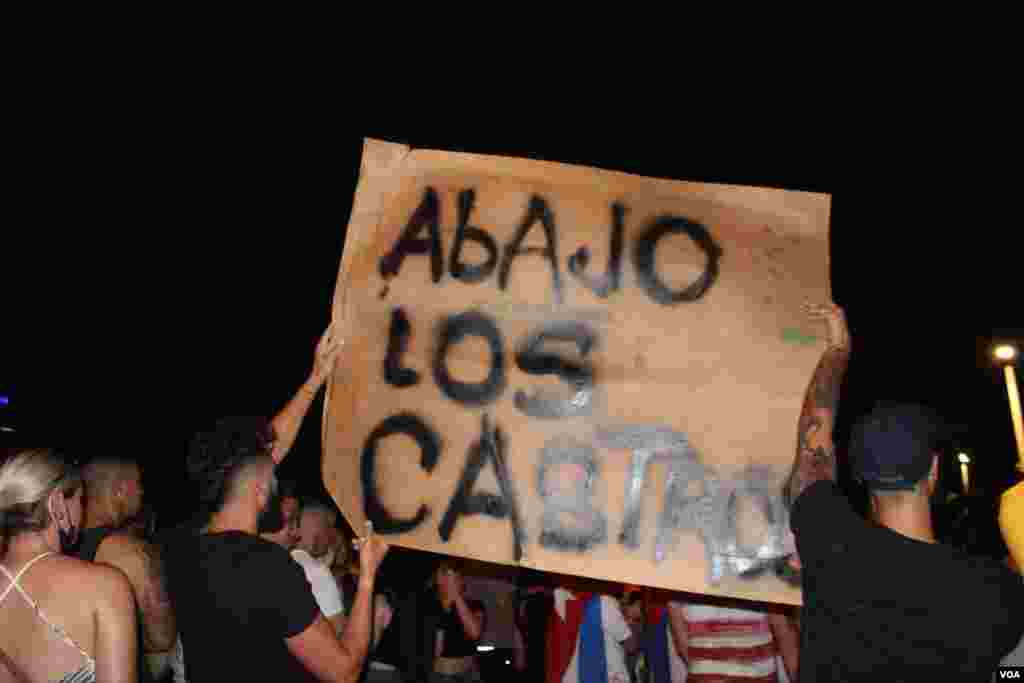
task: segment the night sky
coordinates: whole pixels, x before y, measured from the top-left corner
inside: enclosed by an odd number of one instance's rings
[[[0,414],[18,432],[0,434],[5,444],[54,444],[85,456],[108,451],[131,454],[145,462],[148,496],[170,519],[187,515],[190,497],[181,472],[188,435],[226,414],[271,414],[283,404],[308,373],[316,340],[327,322],[365,135],[427,148],[529,157],[596,166],[653,177],[760,185],[832,193],[832,293],[848,313],[855,346],[840,424],[865,411],[876,397],[926,401],[958,426],[958,444],[976,455],[978,484],[995,491],[1011,481],[1015,456],[1005,388],[986,355],[994,337],[1024,339],[1024,315],[1020,310],[1020,221],[1002,208],[1004,191],[990,182],[995,168],[969,161],[970,140],[921,134],[911,122],[881,124],[871,131],[827,121],[704,127],[678,120],[649,129],[643,119],[600,120],[589,133],[587,116],[490,119],[485,111],[435,123],[412,112],[370,124],[345,125],[344,105],[316,115],[296,107],[196,102],[130,112],[94,127],[73,126],[45,140],[23,169],[16,187],[30,210],[5,220],[4,234],[19,234],[28,247],[3,280],[7,313],[0,364],[0,392],[11,398]],[[319,426],[323,403],[318,398],[284,473],[315,495],[319,489]],[[723,416],[722,429],[744,416]]]

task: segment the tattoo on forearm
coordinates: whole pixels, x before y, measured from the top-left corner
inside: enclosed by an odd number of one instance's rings
[[[166,588],[159,549],[153,544],[142,542],[137,546],[143,572],[142,579],[143,583],[137,597],[145,644],[148,651],[161,652],[173,647],[177,628],[170,600]]]
[[[146,575],[149,586],[148,594],[151,602],[156,606],[163,608],[169,607],[170,602],[165,588],[161,557],[158,548],[152,544],[146,543],[142,546],[144,564],[146,568]]]
[[[848,361],[848,353],[846,349],[833,348],[828,350],[822,358],[809,385],[799,423],[797,453],[793,468],[785,486],[784,497],[787,504],[791,505],[803,490],[815,482],[824,479],[835,479],[836,466],[832,433],[836,413],[838,409],[840,389]]]

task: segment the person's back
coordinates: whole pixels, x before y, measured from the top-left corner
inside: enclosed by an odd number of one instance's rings
[[[0,472],[0,516],[3,522],[0,543],[0,672],[2,680],[46,682],[84,683],[97,680],[122,682],[135,681],[135,605],[127,578],[118,570],[80,561],[63,554],[74,542],[81,524],[81,485],[74,472],[49,451],[25,451],[4,462]]]
[[[800,681],[926,680],[929,675],[948,676],[973,674],[988,679],[1003,656],[1019,641],[1024,627],[1019,605],[1024,604],[1024,589],[1019,578],[992,559],[971,557],[947,546],[912,539],[882,526],[874,526],[859,517],[833,482],[818,482],[798,499],[792,516],[803,573],[804,596]]]
[[[124,604],[133,608],[126,579],[111,569],[92,565],[61,555],[50,555],[40,558],[18,578],[20,567],[14,566],[0,573],[0,595],[5,596],[0,605],[0,649],[4,663],[17,680],[40,681],[96,681],[98,640],[108,635],[106,617],[117,608],[117,592]],[[18,586],[11,585],[11,577],[18,579]]]
[[[792,563],[801,567],[803,603],[798,681],[917,681],[933,679],[989,680],[1001,658],[1018,642],[1024,629],[1024,615],[1017,607],[1024,602],[1024,584],[1008,570],[991,559],[972,558],[936,543],[929,501],[938,481],[937,449],[942,430],[939,417],[922,406],[881,402],[851,429],[850,449],[851,474],[870,491],[874,523],[859,517],[835,483],[837,465],[832,434],[841,385],[850,354],[850,338],[842,310],[832,304],[812,307],[809,312],[827,323],[829,345],[809,384],[799,422],[797,456],[785,489],[798,556]]]
[[[153,567],[158,561],[156,552],[140,549],[148,546],[147,541],[111,526],[86,528],[81,532],[79,542],[73,554],[79,560],[109,566],[124,572],[131,571],[129,579],[135,595],[144,595],[147,608],[158,602],[152,598],[159,594],[159,602],[166,603],[166,592],[163,583],[163,567]],[[151,670],[147,658],[145,631],[148,625],[166,620],[153,617],[154,609],[138,609],[137,650],[137,669],[140,683],[150,683],[156,679]],[[164,614],[169,613],[169,605],[164,604],[157,609]],[[105,546],[107,553],[98,561],[100,546]],[[147,558],[145,563],[128,559],[143,557]],[[164,650],[152,653],[158,657]],[[173,624],[173,616],[168,614],[170,623]],[[136,603],[138,608],[141,600],[137,598]],[[147,586],[142,589],[136,586]],[[152,567],[147,570],[143,566]]]
[[[142,512],[144,493],[141,468],[136,462],[109,454],[91,460],[82,470],[86,490],[83,529],[80,542],[74,553],[79,559],[106,565],[122,570],[131,583],[138,611],[138,664],[140,683],[147,683],[156,680],[147,661],[147,654],[157,666],[171,653],[176,640],[176,628],[173,611],[167,598],[163,578],[162,565],[157,547],[139,534],[127,529],[128,523]]]
[[[171,596],[176,608],[181,633],[188,680],[192,682],[231,680],[309,680],[313,678],[287,648],[286,639],[300,634],[314,622],[320,613],[301,568],[282,547],[253,535],[239,532],[225,532],[212,534],[185,534],[171,542],[165,561]]]

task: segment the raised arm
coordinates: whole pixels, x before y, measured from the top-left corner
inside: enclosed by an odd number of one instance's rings
[[[453,603],[463,627],[464,631],[469,640],[476,641],[480,639],[482,635],[482,619],[480,613],[474,611],[468,604],[463,596],[457,593],[454,598]]]
[[[447,596],[454,607],[468,639],[475,641],[481,638],[483,625],[481,616],[472,609],[466,600],[457,584],[457,574],[454,570],[449,568],[438,576],[439,588],[443,603],[448,601],[442,596]]]
[[[280,463],[288,453],[294,443],[304,419],[314,399],[332,370],[344,342],[333,332],[333,325],[322,336],[317,345],[313,368],[308,378],[280,412],[273,418],[272,422],[275,438],[272,457],[276,465]]]
[[[390,625],[393,615],[393,610],[387,598],[382,594],[377,594],[374,600],[374,608],[373,625],[374,629],[372,641],[370,649],[375,651],[384,633]]]
[[[798,426],[798,443],[795,461],[784,490],[786,504],[791,506],[802,492],[814,482],[824,479],[834,480],[836,476],[836,465],[833,438],[833,428],[839,402],[841,384],[847,368],[850,351],[850,338],[843,310],[834,304],[820,305],[807,305],[806,309],[811,318],[825,321],[828,332],[828,347],[819,362],[807,390]]]

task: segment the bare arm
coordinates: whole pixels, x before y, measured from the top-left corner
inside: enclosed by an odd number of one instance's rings
[[[336,634],[330,622],[320,615],[314,623],[300,634],[286,640],[287,648],[312,673],[322,680],[346,683],[355,683],[358,679],[369,648],[370,634],[370,605],[377,568],[387,550],[387,546],[373,537],[364,547],[361,553],[362,572],[353,607],[340,638]]]
[[[479,640],[482,635],[482,620],[478,614],[473,612],[466,602],[464,597],[460,594],[456,593],[454,597],[453,603],[462,624],[467,637],[474,641]]]
[[[791,681],[798,681],[799,630],[794,619],[785,614],[769,613],[768,618],[772,632],[788,676]]]
[[[126,534],[116,534],[105,540],[97,552],[96,561],[120,569],[128,578],[140,616],[143,633],[143,642],[147,653],[171,651],[176,644],[177,634],[176,620],[166,589],[159,550],[155,545]]]
[[[280,463],[288,453],[295,441],[303,421],[315,397],[331,372],[343,343],[329,327],[320,340],[317,345],[313,369],[307,379],[285,406],[271,421],[275,436],[272,458],[276,464]]]
[[[131,585],[122,572],[108,567],[98,567],[103,575],[97,584],[95,593],[98,597],[95,615],[96,629],[95,657],[96,665],[96,680],[114,683],[134,683],[138,681],[137,654],[136,607]]]
[[[688,662],[688,632],[682,606],[671,602],[668,606],[668,622],[670,633],[677,652],[684,662]]]
[[[843,311],[837,306],[831,305],[807,307],[811,316],[825,321],[828,325],[828,347],[818,364],[807,390],[798,426],[798,443],[795,461],[784,491],[786,504],[791,506],[802,492],[813,483],[825,479],[835,480],[836,474],[835,452],[832,433],[839,402],[840,388],[847,368],[850,351],[849,336]]]
[[[517,623],[513,633],[513,668],[519,672],[524,671],[527,667],[527,663],[526,648],[523,635],[521,630]]]
[[[373,623],[373,635],[370,647],[371,650],[375,649],[379,643],[392,618],[392,611],[386,600],[381,595],[377,595],[375,602],[375,607]],[[325,617],[332,625],[339,638],[343,633],[348,620],[343,611],[331,616]]]
[[[393,616],[393,611],[387,599],[382,595],[376,595],[374,603],[373,633],[371,649],[375,649],[378,645],[384,633],[390,624]]]
[[[299,634],[285,640],[286,646],[295,658],[299,660],[307,670],[316,676],[318,680],[340,683],[355,683],[358,679],[361,671],[363,660],[344,640],[338,638],[333,626],[321,613],[312,624]]]

